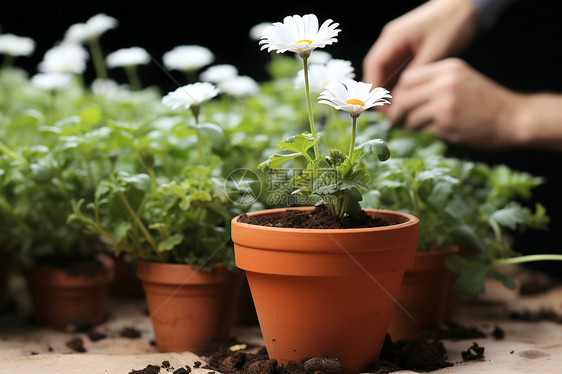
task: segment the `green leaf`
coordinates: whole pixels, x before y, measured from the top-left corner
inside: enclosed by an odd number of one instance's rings
[[[129,176],[125,176],[124,175],[123,180],[129,184],[133,185],[136,188],[142,191],[150,191],[151,187],[151,183],[150,176],[146,174],[135,174],[137,175]]]
[[[319,141],[319,137],[314,138],[309,134],[303,133],[283,140],[277,144],[278,149],[286,150],[299,153],[303,155],[307,155],[307,151],[315,145]]]
[[[490,217],[490,219],[495,221],[499,224],[507,227],[513,230],[516,229],[517,225],[528,222],[530,219],[530,215],[528,211],[520,206],[513,204],[505,208],[501,209],[494,212]]]
[[[79,115],[83,123],[89,126],[93,126],[96,125],[101,122],[102,118],[102,113],[100,108],[96,106],[91,106],[82,110]]]
[[[211,123],[203,123],[195,125],[195,129],[201,134],[202,134],[211,141],[211,145],[213,149],[219,150],[224,148],[226,144],[226,140],[223,129],[219,126],[215,124]]]
[[[177,233],[163,240],[158,243],[158,250],[161,252],[172,250],[175,246],[179,245],[183,240],[184,236],[180,233]]]
[[[184,186],[178,185],[176,181],[173,181],[163,185],[159,188],[161,193],[178,197],[178,198],[182,199],[184,198],[186,194],[188,189]]]
[[[488,270],[486,264],[475,262],[471,262],[459,256],[450,256],[445,259],[446,265],[449,269],[458,274],[458,277],[455,284],[455,288],[460,294],[475,298],[480,294],[485,293],[485,281]]]
[[[113,233],[113,237],[114,243],[118,245],[127,235],[130,230],[131,230],[132,226],[131,222],[125,221],[121,221],[116,225],[114,230]]]
[[[364,154],[365,155],[375,153],[380,161],[385,161],[389,159],[391,154],[390,150],[385,142],[381,139],[374,139],[364,143],[355,149],[362,149]]]
[[[195,191],[185,196],[183,200],[180,203],[180,208],[185,211],[185,210],[190,209],[189,208],[193,202],[198,201],[204,202],[208,202],[212,201],[212,197],[211,194],[206,191]]]
[[[508,275],[500,273],[494,269],[493,268],[490,272],[490,276],[491,275],[497,280],[501,282],[505,287],[509,289],[514,290],[516,287],[515,280],[514,282],[513,278]]]
[[[258,167],[260,170],[264,170],[267,166],[268,167],[275,170],[280,168],[281,165],[287,161],[296,157],[303,156],[299,153],[291,153],[293,154],[288,154],[282,155],[276,154],[269,156],[269,158],[265,161],[259,164]]]

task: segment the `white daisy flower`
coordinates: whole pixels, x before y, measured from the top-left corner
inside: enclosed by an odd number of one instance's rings
[[[330,83],[337,82],[341,82],[355,77],[354,69],[350,61],[338,59],[334,59],[323,65],[310,65],[309,70],[309,82],[311,91],[319,93],[327,87]],[[295,88],[301,88],[305,86],[304,77],[304,68],[298,72],[296,79],[295,80]]]
[[[249,35],[252,40],[259,41],[262,37],[264,31],[267,27],[271,26],[271,22],[262,22],[255,25],[250,29],[249,34]]]
[[[34,40],[28,37],[23,37],[12,34],[4,34],[0,36],[0,53],[16,57],[17,56],[28,56],[32,54],[35,49],[35,44]]]
[[[330,105],[338,110],[342,110],[348,112],[352,118],[356,118],[360,115],[362,111],[369,109],[376,106],[380,106],[391,103],[387,99],[391,98],[389,91],[381,87],[377,87],[371,90],[372,86],[371,84],[360,82],[351,79],[344,82],[336,82],[332,83],[323,91],[319,97],[319,103]]]
[[[313,13],[302,16],[297,15],[285,17],[283,23],[277,22],[265,29],[259,44],[262,44],[261,50],[266,49],[270,52],[274,50],[278,53],[282,53],[288,51],[298,53],[301,58],[307,59],[312,51],[317,48],[322,48],[337,41],[336,36],[341,30],[336,28],[340,25],[329,19],[320,26],[317,18]]]
[[[102,34],[109,30],[118,27],[118,22],[116,19],[105,14],[97,14],[89,19],[84,23],[78,23],[70,26],[70,27],[65,34],[64,42],[73,43],[80,43],[89,41],[97,38]]]
[[[126,97],[126,96],[130,96],[130,92],[121,86],[115,81],[110,79],[96,79],[91,83],[91,88],[92,92],[96,95],[105,97],[109,99],[120,100]]]
[[[199,83],[190,84],[180,87],[164,96],[162,99],[162,104],[171,109],[175,110],[181,108],[188,109],[194,105],[198,106],[204,102],[209,100],[217,96],[220,90],[211,83],[207,82],[197,82]]]
[[[244,97],[252,95],[259,91],[259,85],[255,80],[248,76],[238,76],[233,78],[220,83],[219,84],[220,91],[235,97]]]
[[[86,68],[86,62],[89,56],[87,51],[81,46],[77,44],[61,44],[50,49],[46,52],[42,61],[39,65],[38,68],[40,72],[49,73],[73,73],[80,74],[84,72]]]
[[[61,88],[66,86],[71,83],[72,77],[70,74],[64,73],[51,72],[49,73],[41,73],[34,75],[31,79],[31,84],[36,87],[46,90],[53,90]]]
[[[108,55],[106,59],[107,64],[109,68],[121,67],[136,66],[142,64],[148,64],[151,60],[150,56],[146,50],[140,47],[131,47],[129,48],[123,48],[113,52]]]
[[[167,52],[163,56],[163,62],[166,67],[171,70],[187,71],[191,71],[199,69],[204,66],[210,64],[214,61],[214,54],[207,48],[196,45],[181,45],[183,46],[178,46]]]
[[[331,60],[333,59],[332,55],[329,53],[325,51],[320,50],[317,50],[313,51],[308,59],[308,63],[311,64],[326,64]]]
[[[228,64],[221,64],[212,66],[207,69],[200,75],[200,80],[215,83],[219,83],[233,78],[238,75],[238,71],[236,67],[232,65]]]

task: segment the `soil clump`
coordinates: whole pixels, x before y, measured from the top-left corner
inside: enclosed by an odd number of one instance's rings
[[[239,222],[244,223],[261,226],[291,228],[316,229],[338,229],[365,228],[387,226],[394,223],[388,222],[380,218],[369,216],[365,211],[361,211],[361,213],[358,217],[346,216],[340,219],[334,216],[326,205],[318,205],[314,210],[308,211],[304,211],[293,209],[286,210],[282,215],[274,216],[265,215],[261,216],[251,216],[244,214],[239,217]]]

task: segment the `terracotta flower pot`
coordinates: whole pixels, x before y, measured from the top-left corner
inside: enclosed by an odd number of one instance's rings
[[[105,317],[109,287],[114,275],[114,268],[112,259],[106,256],[102,256],[98,258],[104,266],[92,272],[82,275],[69,274],[66,270],[50,266],[40,265],[23,270],[34,307],[35,318],[40,325],[63,330],[73,326],[78,327],[94,326],[101,323]]]
[[[238,216],[232,220],[232,237],[235,244],[236,265],[246,272],[269,356],[284,365],[291,360],[298,361],[306,357],[324,356],[339,358],[348,373],[358,373],[378,358],[383,344],[390,315],[405,269],[412,266],[419,231],[419,220],[411,215],[399,212],[368,209],[368,214],[388,220],[391,226],[360,229],[330,229],[326,230],[279,228],[253,225],[238,222]],[[280,215],[286,209],[274,209],[252,213],[248,215]]]
[[[211,272],[197,269],[188,265],[159,263],[139,261],[137,268],[138,275],[143,284],[158,349],[163,352],[174,352],[189,351],[200,354],[216,342],[223,342],[229,340],[234,318],[234,311],[240,283],[240,274],[227,270],[223,265],[217,264],[213,265]]]
[[[143,297],[144,295],[142,284],[136,273],[136,261],[131,261],[129,254],[122,253],[115,257],[115,278],[110,287],[110,293],[113,295],[125,297]]]
[[[393,311],[391,320],[389,325],[388,332],[393,341],[412,338],[433,324],[443,323],[447,314],[447,310],[453,284],[453,273],[446,268],[444,260],[448,256],[459,253],[458,247],[448,247],[428,252],[416,253],[415,257],[414,266],[405,272],[398,298],[400,305],[395,305]]]

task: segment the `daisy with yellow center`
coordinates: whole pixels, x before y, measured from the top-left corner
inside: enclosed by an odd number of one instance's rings
[[[270,52],[275,50],[278,53],[283,53],[287,51],[298,53],[304,59],[308,57],[313,49],[322,48],[337,41],[336,37],[340,30],[336,28],[340,25],[334,22],[330,19],[326,20],[319,28],[319,22],[317,18],[314,14],[308,14],[301,17],[300,15],[289,16],[284,18],[283,22],[277,22],[270,26],[265,28],[263,32],[262,38],[259,43],[262,45],[261,49],[266,49]]]
[[[387,99],[392,98],[388,90],[381,87],[377,87],[373,89],[371,84],[364,83],[350,79],[343,82],[336,82],[329,84],[325,90],[319,95],[319,103],[330,105],[338,110],[342,110],[348,112],[352,118],[352,134],[349,155],[348,157],[353,161],[353,157],[355,144],[356,126],[356,121],[362,112],[368,109],[390,103]]]
[[[266,49],[270,52],[275,50],[278,53],[283,53],[289,51],[296,53],[302,58],[304,66],[304,76],[307,105],[312,138],[316,138],[316,132],[312,112],[308,74],[308,66],[307,61],[313,50],[317,48],[322,48],[337,41],[336,37],[341,30],[337,29],[338,24],[329,19],[319,26],[318,18],[313,14],[307,14],[302,17],[298,15],[290,16],[285,17],[282,23],[278,22],[272,24],[264,29],[262,37],[259,43],[262,45],[261,50]],[[317,142],[314,145],[314,151],[316,158],[320,157]]]

